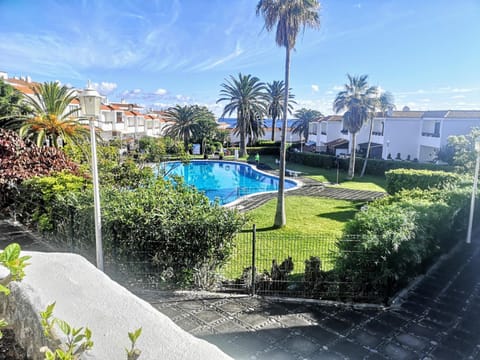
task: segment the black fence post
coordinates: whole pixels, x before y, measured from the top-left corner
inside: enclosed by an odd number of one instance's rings
[[[255,295],[255,276],[256,270],[255,257],[256,237],[256,224],[253,224],[252,233],[252,265],[251,269],[252,269],[251,289],[251,296]]]

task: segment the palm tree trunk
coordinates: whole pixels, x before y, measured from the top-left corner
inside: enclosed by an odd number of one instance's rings
[[[288,45],[286,48],[285,73],[285,85],[284,104],[283,119],[281,135],[280,157],[279,182],[277,204],[274,223],[274,227],[280,228],[286,226],[285,199],[284,189],[285,181],[286,153],[286,136],[287,124],[288,108],[289,86],[290,58],[290,48]]]
[[[355,161],[356,137],[356,133],[351,133],[352,144],[350,158],[349,168],[348,173],[348,177],[351,179],[355,178],[354,177],[355,167]]]
[[[246,128],[245,119],[243,118],[244,114],[243,112],[238,112],[237,115],[237,121],[240,121],[240,154],[239,152],[240,157],[242,157],[247,156],[246,145]]]
[[[369,134],[368,143],[365,157],[363,165],[361,172],[360,177],[363,177],[365,173],[369,156],[370,154],[371,143],[373,128],[373,122],[374,118],[373,117],[370,119],[370,123]]]
[[[272,116],[272,128],[271,137],[271,141],[275,141],[275,132],[276,118]]]

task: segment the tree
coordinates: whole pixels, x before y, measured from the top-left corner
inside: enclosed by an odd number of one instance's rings
[[[51,141],[50,145],[57,147],[67,143],[71,143],[78,145],[89,138],[89,127],[78,122],[78,108],[74,107],[68,108],[72,102],[76,97],[75,91],[64,85],[62,86],[56,82],[46,82],[32,87],[34,93],[33,97],[25,95],[26,103],[32,107],[34,116],[26,120],[25,124],[21,127],[19,132],[22,137],[33,139],[39,147],[47,140]],[[58,141],[63,139],[63,144]]]
[[[200,113],[197,119],[198,129],[194,137],[194,142],[198,141],[202,144],[202,148],[203,154],[206,154],[207,142],[217,140],[216,137],[218,126],[218,124],[215,119],[215,115],[209,110],[205,107],[200,107],[199,109]]]
[[[0,80],[0,128],[16,130],[20,128],[22,122],[32,111],[30,107],[25,103],[23,94],[10,85],[5,83],[1,78]]]
[[[351,135],[350,160],[348,174],[349,178],[353,180],[355,169],[356,136],[369,117],[369,114],[372,109],[374,104],[372,100],[377,92],[377,88],[373,86],[368,86],[367,79],[369,75],[353,76],[347,74],[349,83],[345,85],[345,90],[338,93],[335,99],[333,108],[335,112],[346,111],[343,115],[343,122],[344,126]]]
[[[475,164],[477,155],[475,149],[475,141],[480,140],[480,127],[474,127],[469,134],[465,135],[449,136],[447,148],[452,154],[451,160],[457,171],[461,173],[469,174],[473,174],[475,168]]]
[[[271,140],[275,142],[275,136],[276,120],[282,118],[283,114],[283,102],[284,98],[285,86],[284,81],[274,81],[271,83],[267,83],[267,88],[266,88],[268,99],[268,105],[267,114],[271,117],[272,121],[272,125]],[[289,90],[289,102],[288,104],[289,112],[290,114],[294,106],[292,105],[297,103],[293,100],[294,96]]]
[[[375,96],[372,100],[372,107],[369,118],[370,123],[368,143],[365,158],[361,172],[360,177],[363,177],[365,173],[369,156],[370,156],[371,142],[373,130],[373,123],[375,116],[376,111],[378,108],[381,112],[383,118],[385,118],[386,112],[391,109],[395,108],[393,96],[390,92],[382,92],[379,96]]]
[[[258,118],[263,118],[267,112],[267,100],[265,90],[265,84],[256,77],[249,74],[244,76],[240,72],[237,79],[232,76],[221,85],[220,98],[217,102],[228,101],[224,108],[221,118],[227,114],[230,115],[235,112],[237,113],[237,121],[235,130],[240,136],[240,151],[239,155],[242,157],[247,156],[246,143],[247,133],[251,124],[251,120]]]
[[[198,120],[204,115],[201,109],[195,105],[184,105],[186,106],[177,105],[165,111],[164,116],[166,120],[170,122],[167,126],[166,131],[166,135],[174,138],[183,140],[184,149],[187,153],[188,147],[189,139],[197,133],[199,129]]]
[[[286,134],[288,107],[289,91],[290,63],[290,56],[291,50],[295,48],[296,38],[301,29],[307,27],[318,28],[320,24],[319,16],[318,12],[321,4],[316,0],[260,0],[257,5],[256,11],[257,15],[262,14],[265,21],[265,29],[270,32],[276,26],[276,42],[278,46],[285,47],[285,85],[283,109],[283,118],[280,155],[280,175],[277,206],[274,223],[274,227],[283,227],[286,225],[285,202],[285,166],[286,144]]]
[[[305,140],[308,139],[309,129],[309,124],[324,117],[319,111],[303,108],[295,112],[296,119],[292,126],[292,133],[300,135],[301,139]]]

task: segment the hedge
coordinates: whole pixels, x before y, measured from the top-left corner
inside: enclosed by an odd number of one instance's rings
[[[335,270],[341,280],[350,285],[352,293],[358,294],[375,292],[387,302],[390,297],[404,286],[412,279],[425,271],[427,267],[441,253],[449,250],[461,233],[465,232],[468,208],[469,192],[465,187],[446,190],[405,190],[395,195],[376,200],[365,207],[347,224],[344,237],[358,236],[359,241],[339,242],[339,251],[335,266]]]
[[[245,221],[243,216],[236,211],[221,207],[219,204],[211,204],[207,197],[192,187],[184,185],[180,179],[174,184],[160,178],[153,183],[133,189],[105,186],[101,189],[102,209],[102,228],[105,257],[116,260],[132,270],[139,265],[141,274],[156,274],[156,281],[164,279],[180,284],[191,284],[196,279],[210,279],[207,275],[227,259],[232,248],[234,235],[240,231]],[[94,249],[93,206],[93,194],[90,186],[85,186],[84,180],[67,174],[61,174],[56,177],[33,178],[22,184],[21,197],[17,198],[17,208],[19,212],[19,218],[40,230],[46,231],[45,235],[65,245],[73,247],[88,256],[90,251]],[[198,286],[207,284],[196,282]]]
[[[427,163],[422,163],[410,161],[401,161],[377,159],[368,159],[366,174],[378,176],[384,176],[386,171],[393,169],[405,168],[409,169],[438,170],[449,172],[453,172],[454,170],[453,166],[438,165]],[[336,167],[336,160],[338,159],[339,168],[343,170],[348,170],[349,162],[349,158],[338,158],[332,155],[316,153],[294,152],[287,152],[287,160],[293,162],[310,166],[314,166],[328,169]],[[364,158],[357,156],[356,161],[355,172],[359,173],[363,166]]]
[[[393,170],[390,170],[385,173],[386,179],[386,189],[389,194],[394,194],[402,190],[409,189],[425,189],[436,188],[441,189],[449,187],[459,183],[461,177],[457,174],[440,171],[405,169],[397,169]]]

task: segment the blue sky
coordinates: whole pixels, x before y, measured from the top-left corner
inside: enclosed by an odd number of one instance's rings
[[[263,19],[255,14],[256,0],[80,0],[76,1],[52,0],[0,0],[0,70],[12,76],[31,76],[35,82],[59,80],[63,83],[83,88],[89,79],[112,101],[123,99],[149,107],[162,108],[177,104],[205,104],[219,116],[223,106],[217,103],[221,83],[231,75],[251,74],[266,82],[284,79],[284,49],[276,46],[273,33],[263,31]],[[346,81],[346,74],[369,74],[369,82],[393,93],[398,110],[407,104],[412,110],[443,109],[480,109],[480,0],[326,0],[321,2],[321,28],[317,30],[307,29],[299,38],[291,59],[291,86],[298,102],[297,108],[304,107],[319,110],[326,115],[332,114],[332,101]]]

